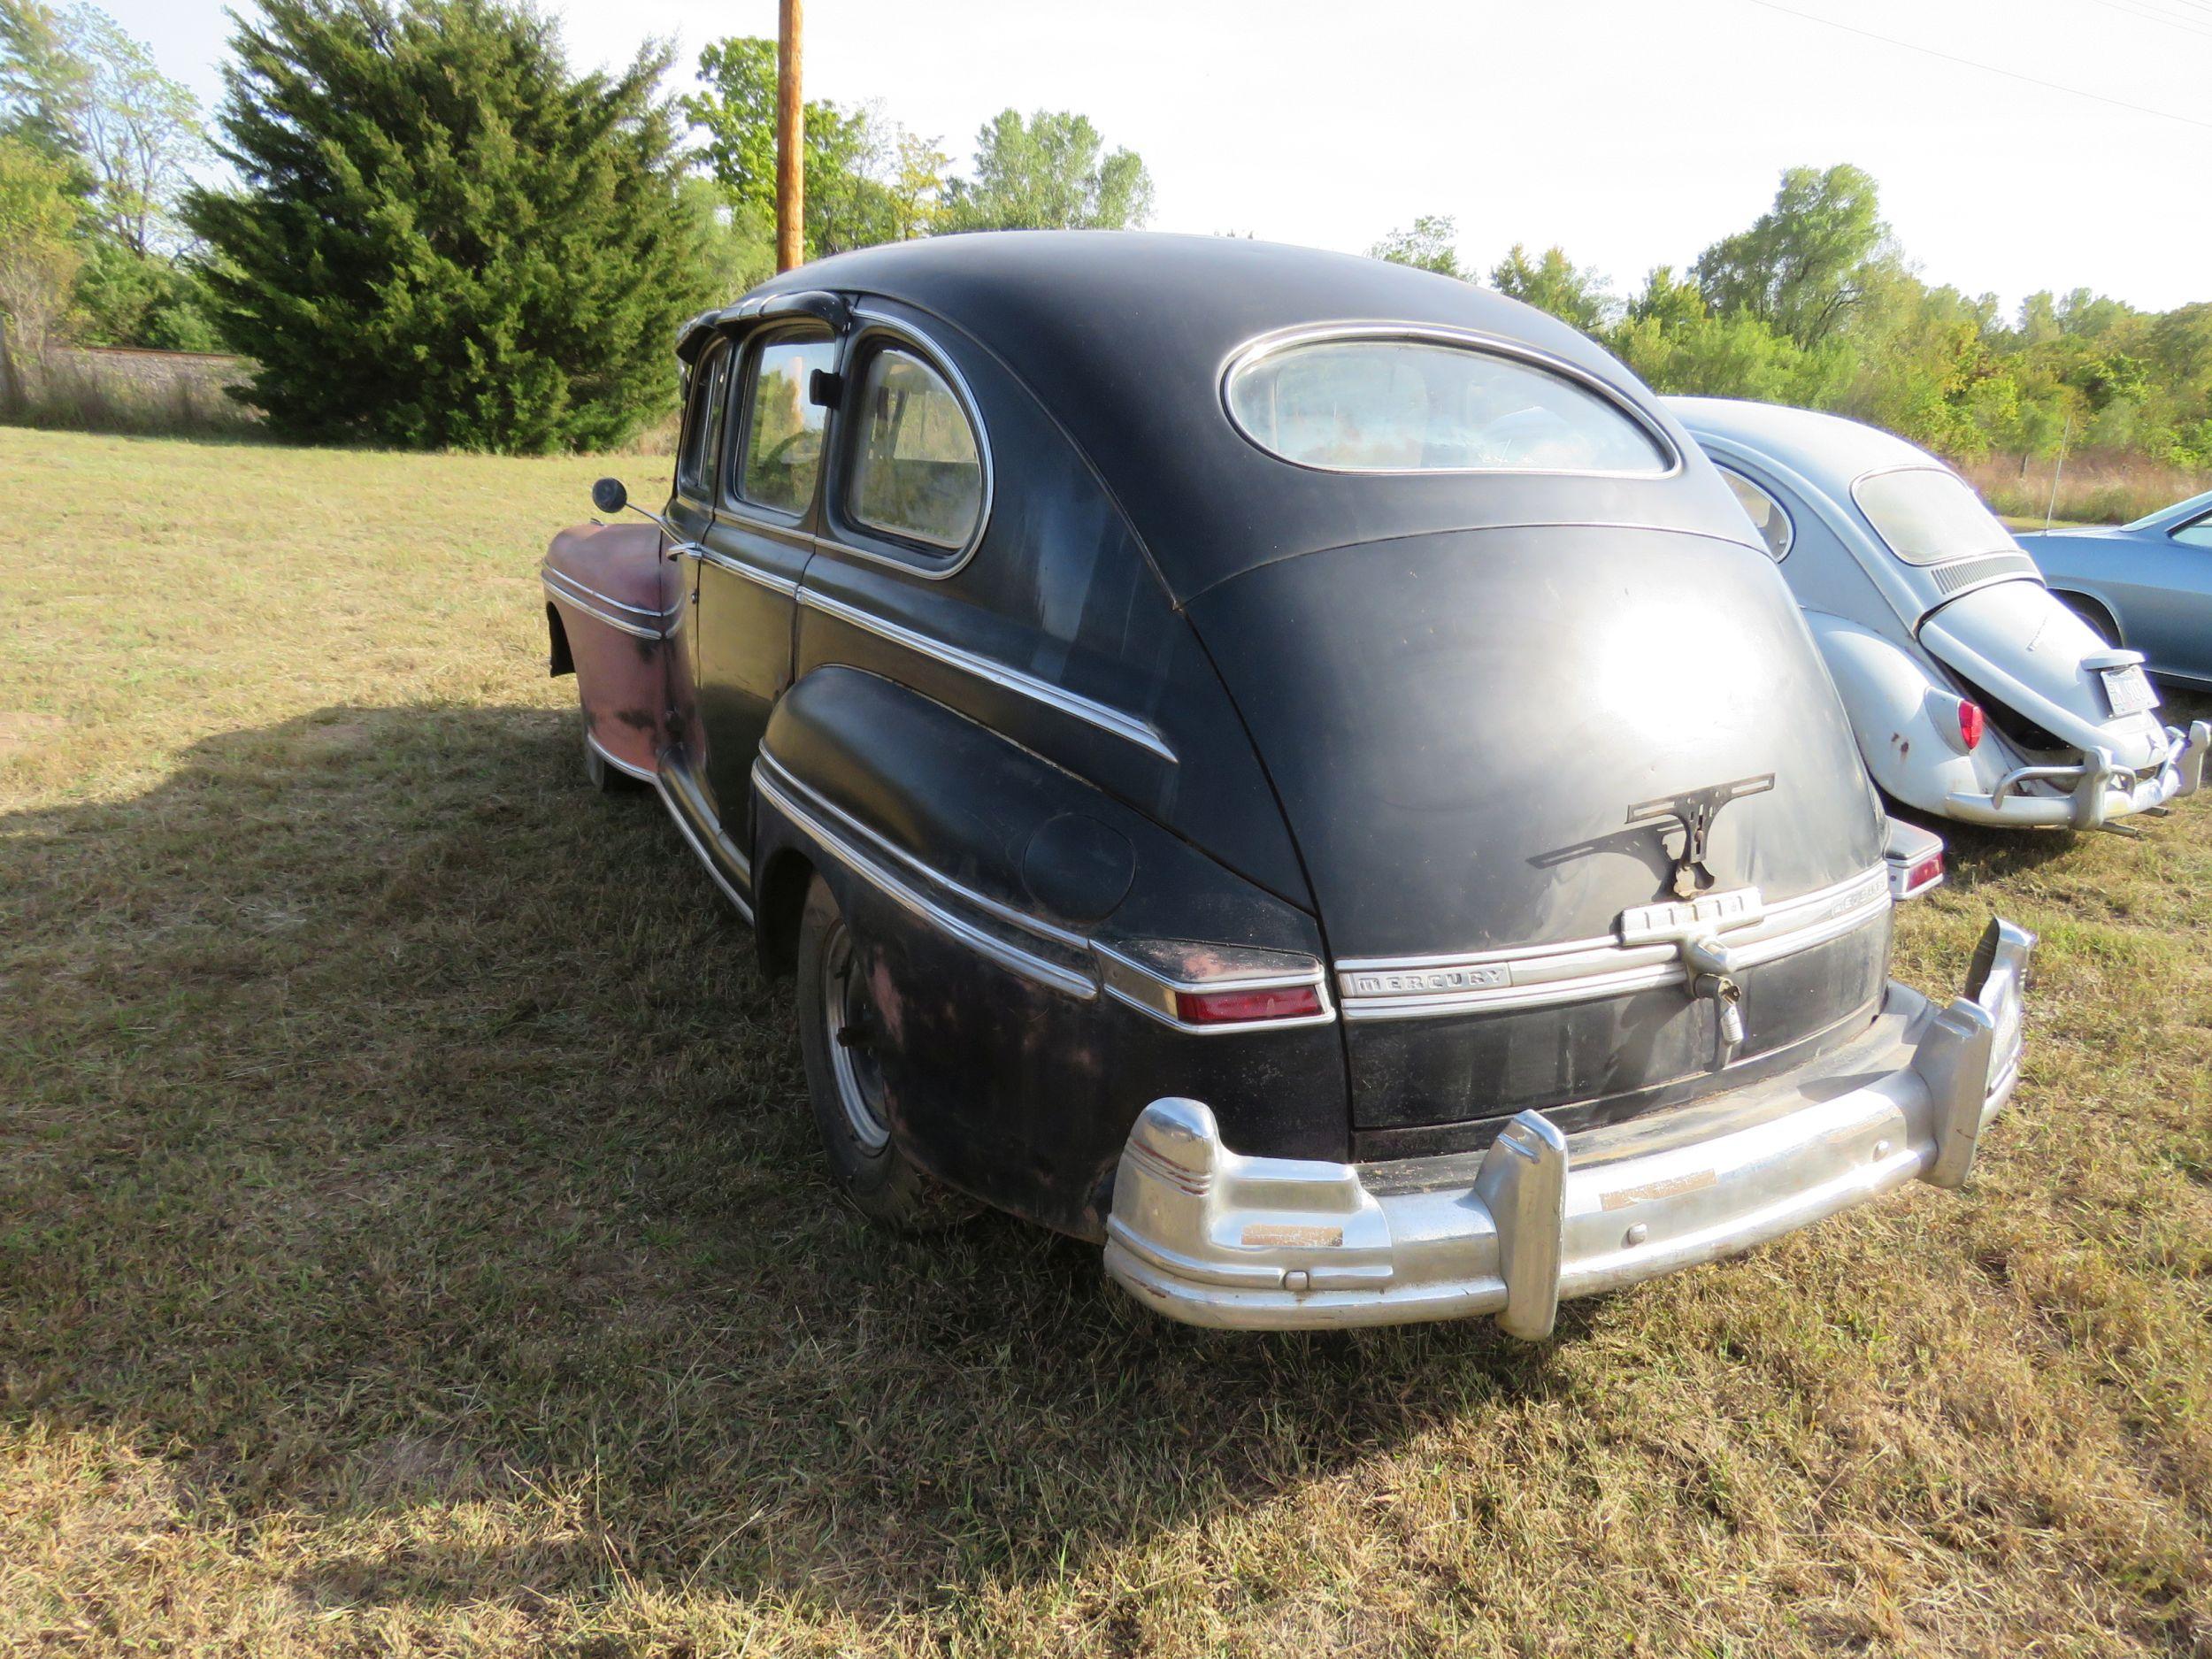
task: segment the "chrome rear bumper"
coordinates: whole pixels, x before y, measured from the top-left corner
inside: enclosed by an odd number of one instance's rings
[[[1943,810],[1955,819],[1996,826],[2095,828],[2108,822],[2155,808],[2195,793],[2201,785],[2208,749],[2212,749],[2212,722],[2194,721],[2186,733],[2168,726],[2168,760],[2156,772],[2141,775],[2117,764],[2111,750],[2099,747],[2078,765],[2020,767],[2003,776],[1988,795],[1956,792],[1947,796]],[[2025,787],[2040,783],[2065,792],[2056,794],[2024,794]]]
[[[1212,1111],[1196,1100],[1156,1100],[1138,1118],[1120,1160],[1104,1253],[1106,1271],[1147,1305],[1186,1323],[1231,1328],[1328,1328],[1494,1314],[1511,1334],[1534,1340],[1550,1333],[1560,1300],[1607,1291],[1741,1251],[1916,1179],[1955,1187],[1968,1178],[1982,1126],[2011,1096],[2021,1052],[2021,999],[2034,935],[1993,921],[1964,994],[1942,1009],[1895,983],[1866,1036],[1779,1079],[1570,1137],[1533,1110],[1516,1117],[1467,1178],[1465,1159],[1385,1166],[1242,1156],[1224,1145]]]

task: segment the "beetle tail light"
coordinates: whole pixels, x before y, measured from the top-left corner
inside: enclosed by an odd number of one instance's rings
[[[1193,991],[1178,988],[1174,993],[1176,1017],[1185,1024],[1209,1026],[1317,1017],[1325,1011],[1318,987],[1310,983],[1280,987]]]
[[[1957,707],[1957,717],[1960,737],[1966,749],[1970,751],[1978,746],[1986,730],[1986,716],[1980,705],[1971,700],[1961,698]]]

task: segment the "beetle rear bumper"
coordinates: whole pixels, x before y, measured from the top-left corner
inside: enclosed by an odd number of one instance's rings
[[[2195,721],[2185,733],[2170,726],[2168,761],[2157,772],[2143,777],[2116,764],[2109,749],[2098,749],[2080,764],[2058,767],[2024,767],[2006,775],[1988,795],[1956,792],[1946,797],[1944,811],[1954,819],[1997,826],[2094,828],[2115,819],[2147,810],[2196,792],[2201,783],[2208,749],[2212,748],[2212,722]],[[2064,791],[2057,794],[2023,794],[2023,786],[2044,784]]]
[[[1782,1078],[1570,1138],[1536,1110],[1519,1114],[1484,1156],[1377,1166],[1242,1156],[1223,1145],[1212,1111],[1194,1100],[1156,1100],[1138,1118],[1120,1160],[1104,1255],[1106,1269],[1142,1302],[1186,1323],[1231,1328],[1325,1328],[1494,1314],[1511,1334],[1537,1339],[1550,1333],[1560,1300],[1608,1291],[1748,1248],[1916,1179],[1955,1187],[1970,1172],[1982,1125],[2010,1098],[2021,1054],[2021,997],[2033,935],[1994,922],[1967,992],[1942,1009],[1895,983],[1867,1035]]]

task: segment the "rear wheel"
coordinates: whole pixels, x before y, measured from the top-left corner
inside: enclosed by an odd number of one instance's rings
[[[857,1207],[873,1220],[897,1230],[914,1231],[948,1225],[970,1213],[968,1202],[926,1174],[901,1151],[893,1137],[882,1064],[884,1047],[891,1041],[877,1008],[863,956],[826,884],[817,875],[810,884],[801,919],[796,963],[796,998],[811,1106],[833,1179]]]

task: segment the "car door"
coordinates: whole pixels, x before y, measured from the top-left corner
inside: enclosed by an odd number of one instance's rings
[[[699,744],[693,757],[694,779],[725,833],[740,849],[750,849],[751,827],[747,809],[751,770],[772,707],[791,680],[793,616],[799,580],[812,550],[828,410],[814,400],[815,374],[833,372],[838,342],[825,326],[810,323],[765,326],[743,342],[734,360],[730,438],[722,464],[718,511],[698,538],[692,650]]]
[[[2130,635],[2127,644],[2144,652],[2153,670],[2212,683],[2212,511],[2178,523],[2139,533],[2115,545],[2115,590]]]

